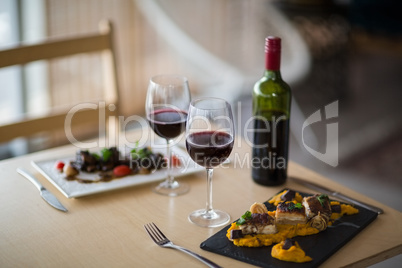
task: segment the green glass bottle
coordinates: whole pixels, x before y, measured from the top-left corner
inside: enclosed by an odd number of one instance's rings
[[[253,94],[253,123],[254,127],[253,131],[252,166],[252,177],[255,182],[262,185],[271,186],[279,185],[285,183],[287,176],[289,141],[289,125],[291,101],[291,89],[282,79],[280,71],[281,41],[280,37],[268,36],[265,43],[266,65],[264,76],[254,85]]]

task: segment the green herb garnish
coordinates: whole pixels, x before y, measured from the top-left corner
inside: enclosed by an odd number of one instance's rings
[[[317,197],[317,200],[320,202],[321,206],[324,206],[325,201],[328,200],[328,195],[324,194],[321,194],[321,195]]]
[[[295,203],[297,204],[291,203],[290,203],[288,208],[289,210],[298,209],[302,209],[302,204],[300,203]]]
[[[236,223],[237,226],[245,224],[247,220],[252,219],[252,213],[250,211],[246,211]]]
[[[325,201],[328,200],[328,195],[324,194],[323,194],[319,196],[317,196],[317,200],[320,202],[321,206],[324,206]]]
[[[109,149],[105,148],[101,150],[101,153],[103,161],[106,162],[109,160],[112,155],[112,153]]]
[[[151,155],[152,154],[152,150],[148,147],[146,147],[139,149],[138,146],[138,141],[136,144],[136,148],[132,149],[131,152],[131,156],[133,160],[142,159],[147,157]]]

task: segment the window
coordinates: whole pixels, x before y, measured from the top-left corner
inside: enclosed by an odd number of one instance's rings
[[[46,94],[42,94],[46,89],[46,72],[43,71],[45,67],[43,63],[38,62],[28,66],[14,66],[0,69],[0,124],[9,122],[18,118],[28,111],[39,112],[46,101]],[[44,0],[24,0],[20,1],[10,0],[2,0],[0,3],[0,48],[5,48],[23,42],[31,42],[43,38],[44,34]],[[24,139],[19,139],[7,144],[0,145],[0,158],[4,158],[28,152],[28,144]]]

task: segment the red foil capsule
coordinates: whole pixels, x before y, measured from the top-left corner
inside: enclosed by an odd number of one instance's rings
[[[266,64],[266,70],[280,70],[280,66],[281,46],[281,39],[278,37],[272,36],[268,36],[265,41]]]

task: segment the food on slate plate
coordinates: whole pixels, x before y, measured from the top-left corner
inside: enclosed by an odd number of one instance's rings
[[[240,238],[244,236],[244,235],[257,233],[262,234],[273,234],[277,232],[277,229],[275,223],[275,218],[271,216],[267,213],[252,213],[249,211],[242,216],[241,220],[239,220],[240,224],[238,225],[239,229],[233,230],[231,234],[231,238]]]
[[[304,236],[316,234],[326,229],[332,222],[346,214],[350,215],[358,213],[358,209],[346,204],[341,204],[336,201],[330,201],[327,195],[314,195],[303,198],[299,193],[291,190],[285,190],[268,201],[277,208],[273,211],[268,211],[265,205],[261,203],[254,203],[246,213],[237,221],[232,224],[227,232],[227,236],[236,246],[255,247],[268,246],[278,243],[283,243],[276,246],[272,251],[276,258],[291,261],[301,262],[312,260],[305,256],[304,252],[296,243],[292,246],[288,247],[290,242],[285,243],[285,239],[290,239],[297,236]]]
[[[288,202],[283,202],[279,203],[276,209],[275,219],[277,224],[289,224],[293,225],[298,224],[305,224],[307,220],[306,216],[305,209],[301,203],[296,203],[296,204],[290,201],[286,201]]]
[[[327,195],[315,195],[313,196],[305,197],[303,200],[303,205],[305,208],[306,214],[306,218],[310,221],[310,225],[320,231],[326,230],[332,212],[331,207],[330,201]]]
[[[279,193],[270,199],[268,202],[276,206],[281,202],[290,201],[296,201],[297,203],[301,203],[303,199],[303,198],[299,193],[294,191],[284,190],[284,191]]]
[[[166,166],[166,160],[162,154],[153,152],[150,147],[138,148],[134,148],[130,153],[128,157],[123,157],[116,147],[102,149],[99,154],[90,152],[87,150],[77,150],[75,160],[68,163],[57,161],[54,168],[62,172],[63,172],[67,180],[76,180],[85,183],[90,183],[104,181],[109,181],[113,179],[136,174],[149,174],[154,170],[158,170]],[[92,173],[96,173],[100,176],[98,180],[92,180],[79,178],[80,172]],[[174,161],[176,166],[180,166],[180,160],[176,157]]]
[[[313,259],[305,254],[305,253],[296,241],[292,240],[294,239],[287,238],[287,239],[273,246],[271,253],[272,257],[284,261],[301,263],[305,262],[309,262]]]

